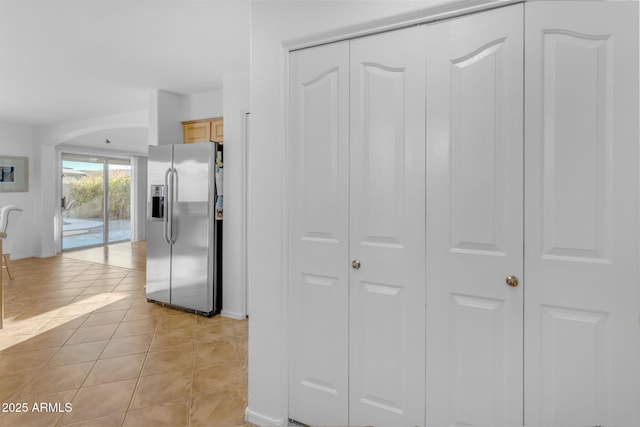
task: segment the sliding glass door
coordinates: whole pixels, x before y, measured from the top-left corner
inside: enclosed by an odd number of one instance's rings
[[[62,154],[62,250],[102,245],[130,240],[131,221],[130,214],[131,165],[129,159],[123,159],[71,154]]]

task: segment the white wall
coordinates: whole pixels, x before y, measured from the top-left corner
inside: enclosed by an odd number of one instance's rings
[[[13,205],[23,209],[20,219],[12,233],[12,258],[16,259],[29,257],[33,254],[39,238],[37,222],[38,215],[33,202],[40,194],[38,175],[38,163],[35,158],[34,153],[33,136],[34,132],[32,127],[0,123],[0,155],[25,157],[29,158],[29,187],[28,192],[12,192],[0,193],[0,206]]]
[[[32,255],[41,258],[53,256],[57,253],[60,247],[60,232],[58,228],[60,223],[60,208],[58,186],[59,167],[58,157],[56,153],[55,146],[49,145],[41,145],[37,150],[36,157],[36,161],[38,165],[38,178],[40,185],[41,191],[34,203],[35,210],[37,213],[34,224],[38,230],[38,243]]]
[[[300,2],[284,1],[252,1],[251,106],[251,138],[249,150],[248,261],[248,283],[251,302],[251,315],[249,323],[249,405],[247,409],[248,420],[259,425],[285,425],[287,418],[287,384],[285,255],[286,243],[286,215],[284,209],[286,186],[285,118],[286,52],[281,43],[300,38],[451,2],[447,0],[421,1],[309,1]]]
[[[135,216],[138,220],[134,223],[133,228],[132,241],[146,240],[146,223],[147,201],[147,184],[148,158],[145,156],[135,156],[132,158],[133,174],[133,178],[134,186],[131,200],[132,208],[131,207],[132,217]]]
[[[223,89],[220,89],[211,91],[193,94],[189,96],[189,105],[188,118],[184,120],[195,120],[222,117],[223,115]],[[223,86],[226,91],[226,84],[223,77]]]
[[[245,152],[243,145],[243,123],[244,114],[249,108],[249,72],[231,74],[223,76],[224,96],[224,188],[223,256],[223,308],[222,315],[230,318],[242,319],[246,316],[245,295],[246,284],[244,270],[245,264],[243,222],[243,197],[242,188],[245,184],[243,167]]]

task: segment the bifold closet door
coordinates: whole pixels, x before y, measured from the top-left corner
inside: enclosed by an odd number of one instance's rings
[[[523,419],[523,243],[523,5],[516,5],[429,25],[427,31],[427,224],[426,419],[426,426],[473,426],[510,427],[522,425]]]
[[[294,52],[290,55],[291,150],[295,164],[291,178],[293,187],[290,199],[293,207],[291,218],[290,289],[289,312],[290,348],[289,417],[310,425],[348,425],[348,345],[349,263],[349,150],[349,86],[349,42],[342,42]]]
[[[638,2],[533,2],[526,5],[526,225],[525,235],[527,280],[525,312],[525,420],[529,427],[599,426],[640,426],[640,331],[639,222],[638,45]]]
[[[425,131],[425,26],[419,26],[352,40],[350,44],[350,240],[350,262],[360,263],[351,268],[349,330],[350,424],[382,426],[424,426],[425,387]]]
[[[290,418],[311,425],[360,425],[395,426],[424,424],[425,292],[425,27],[421,26],[295,52],[291,56],[291,121],[292,155],[295,160],[291,200],[294,207],[292,218],[290,326]]]

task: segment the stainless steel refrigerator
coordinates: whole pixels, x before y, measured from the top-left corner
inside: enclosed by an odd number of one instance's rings
[[[209,316],[221,311],[221,241],[222,221],[215,220],[215,163],[218,146],[212,143],[196,143],[149,147],[147,212],[147,249],[146,294],[147,300]]]

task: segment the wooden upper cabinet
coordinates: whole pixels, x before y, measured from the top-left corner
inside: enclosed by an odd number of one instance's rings
[[[211,132],[211,141],[219,143],[223,143],[224,138],[223,125],[223,120],[224,119],[220,118],[210,120]]]
[[[208,142],[210,141],[219,143],[223,143],[223,118],[217,118],[213,119],[208,119],[182,122],[183,126],[183,143]]]
[[[211,133],[210,121],[206,120],[204,121],[197,121],[183,122],[183,143],[190,143],[206,141],[210,141]]]

